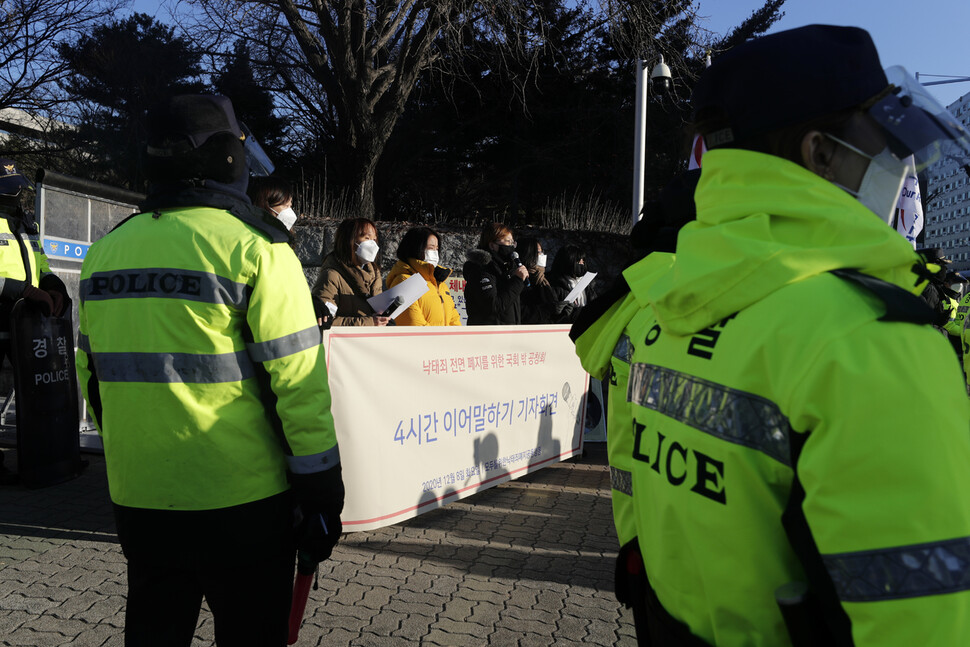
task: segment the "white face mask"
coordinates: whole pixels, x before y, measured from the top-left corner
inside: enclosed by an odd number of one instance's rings
[[[538,254],[537,259],[536,266],[540,268],[545,268],[547,260],[547,254]]]
[[[828,133],[829,138],[852,151],[870,160],[858,191],[853,191],[837,183],[832,182],[852,195],[890,226],[892,226],[897,205],[905,179],[910,172],[910,164],[905,160],[899,160],[890,151],[888,146],[875,156],[869,155],[858,148]]]
[[[439,254],[437,250],[426,250],[424,258],[425,262],[435,265],[437,265],[439,261]]]
[[[273,212],[276,216],[284,225],[289,230],[291,230],[297,219],[297,214],[290,208],[288,207],[278,212]]]
[[[372,240],[365,240],[358,245],[356,252],[358,258],[364,263],[371,262],[375,260],[379,250],[379,247],[376,241]]]

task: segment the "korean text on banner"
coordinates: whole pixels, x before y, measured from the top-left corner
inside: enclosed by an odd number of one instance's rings
[[[395,523],[581,453],[588,381],[568,338],[568,326],[491,326],[466,328],[442,327],[358,329],[334,328],[325,333],[332,404],[347,495],[342,519],[345,530],[370,530]]]

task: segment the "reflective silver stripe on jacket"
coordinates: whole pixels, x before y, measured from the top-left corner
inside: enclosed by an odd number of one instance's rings
[[[789,422],[776,404],[762,397],[669,369],[648,364],[637,363],[632,366],[627,395],[627,400],[672,418],[695,429],[732,443],[755,449],[790,467]]]
[[[970,590],[970,536],[937,542],[867,551],[822,555],[823,561],[832,579],[839,597],[844,602],[863,602],[889,600],[935,595]]]
[[[328,450],[317,454],[306,456],[286,456],[287,460],[289,471],[295,474],[309,474],[324,471],[338,465],[340,461],[339,454],[339,450],[336,446]]]
[[[92,301],[125,298],[170,298],[217,304],[226,304],[244,311],[248,303],[249,287],[213,273],[169,268],[145,268],[97,272],[80,282],[80,294],[83,301]]]
[[[622,334],[615,346],[613,351],[612,356],[617,359],[628,364],[632,363],[633,346],[628,335]]]
[[[611,488],[629,496],[633,496],[632,473],[629,471],[620,469],[610,465],[610,470]]]
[[[99,381],[104,382],[154,383],[185,383],[208,384],[241,381],[255,376],[254,366],[247,352],[243,350],[232,353],[218,354],[116,352],[99,352],[91,354]]]
[[[247,348],[252,359],[257,362],[264,362],[288,356],[319,345],[322,341],[322,333],[316,325],[304,330],[272,340],[256,343],[247,343]]]

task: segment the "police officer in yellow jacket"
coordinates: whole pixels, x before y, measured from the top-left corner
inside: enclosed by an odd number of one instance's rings
[[[636,346],[643,342],[630,332],[640,329],[643,320],[651,315],[647,303],[642,300],[653,280],[666,272],[673,263],[677,233],[681,227],[696,217],[693,196],[700,171],[695,169],[678,176],[663,189],[659,199],[645,205],[638,222],[631,232],[630,240],[636,272],[626,272],[603,294],[586,307],[569,332],[583,367],[595,378],[607,382],[607,449],[610,467],[613,517],[620,549],[617,557],[615,587],[617,599],[626,606],[632,607],[638,632],[645,630],[646,619],[637,600],[642,598],[642,564],[636,539],[636,510],[634,505],[631,468],[633,442],[631,406],[626,397],[632,356]]]
[[[14,304],[22,298],[32,303],[46,315],[60,316],[68,300],[65,286],[57,276],[50,272],[46,257],[40,247],[35,224],[23,208],[24,191],[32,188],[32,184],[19,170],[15,161],[8,159],[0,159],[0,366],[11,353],[10,342],[10,315]],[[0,484],[15,483],[17,478],[3,466],[3,454],[0,452]]]
[[[0,159],[0,349],[9,343],[8,320],[11,307],[19,298],[24,298],[38,305],[45,314],[59,316],[63,311],[66,300],[66,288],[59,278],[50,271],[46,256],[40,246],[36,225],[22,207],[23,191],[32,188],[31,184],[19,170],[14,160]]]
[[[147,204],[90,248],[82,268],[78,368],[81,385],[103,438],[110,491],[121,545],[128,562],[126,645],[190,645],[204,596],[213,612],[217,644],[285,645],[296,547],[320,560],[327,558],[341,531],[340,516],[344,495],[323,350],[306,282],[282,223],[252,206],[245,194],[248,175],[241,132],[227,98],[183,94],[149,111],[146,173],[151,183]],[[294,503],[298,504],[302,524],[293,531]]]
[[[966,132],[902,70],[883,71],[869,33],[857,28],[813,25],[749,41],[720,56],[699,80],[692,97],[696,125],[708,148],[696,194],[697,220],[680,230],[674,262],[641,296],[649,314],[637,323],[628,394],[633,416],[632,480],[638,542],[650,586],[642,603],[651,619],[643,645],[825,645],[890,646],[967,644],[970,630],[970,408],[946,339],[928,325],[933,314],[917,296],[922,289],[921,260],[909,244],[889,226],[911,153],[920,169],[944,153],[964,160],[970,147]],[[641,268],[635,265],[624,274],[633,286]]]

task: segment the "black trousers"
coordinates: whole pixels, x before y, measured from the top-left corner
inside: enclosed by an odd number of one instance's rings
[[[291,497],[287,492],[263,500],[223,509],[200,511],[174,511],[133,508],[116,505],[114,509],[119,539],[128,564],[128,591],[124,644],[128,647],[189,647],[195,632],[203,598],[207,601],[214,618],[215,640],[219,647],[286,645],[295,560]]]

